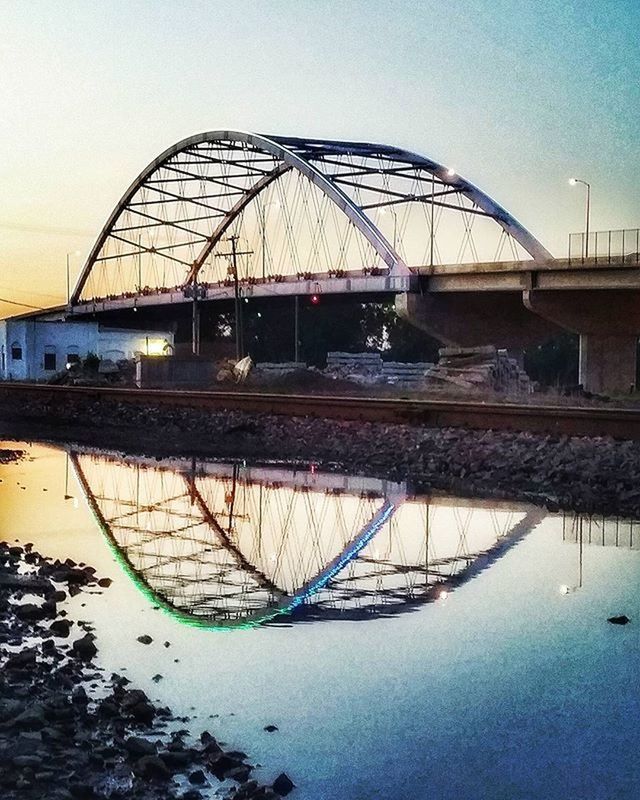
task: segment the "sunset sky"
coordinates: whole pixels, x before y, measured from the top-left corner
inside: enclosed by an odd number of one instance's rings
[[[220,2],[121,0],[83,1],[0,0],[0,298],[45,307],[66,300],[65,260],[69,252],[74,278],[105,220],[127,186],[149,161],[177,140],[199,131],[232,128],[270,133],[386,142],[422,153],[454,167],[510,211],[558,257],[566,254],[568,232],[581,230],[584,219],[584,192],[566,182],[572,174],[592,182],[593,230],[640,226],[640,3],[636,0],[346,0],[277,0]],[[29,309],[0,301],[0,317]]]

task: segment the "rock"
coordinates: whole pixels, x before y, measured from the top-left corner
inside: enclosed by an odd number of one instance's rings
[[[97,648],[95,647],[94,640],[95,638],[92,634],[88,633],[83,637],[75,641],[72,646],[72,654],[76,657],[84,661],[90,661],[97,653]]]
[[[141,777],[153,780],[167,781],[171,779],[172,775],[171,771],[159,757],[155,755],[148,755],[141,758],[137,761],[134,767],[134,772]]]
[[[42,764],[42,760],[40,757],[33,755],[19,755],[14,757],[11,759],[13,766],[20,768],[29,768],[35,770],[39,768]]]
[[[49,630],[58,638],[67,638],[69,635],[71,627],[73,623],[65,618],[55,621],[49,626]]]
[[[193,760],[193,752],[189,750],[169,749],[158,753],[158,755],[170,769],[175,771],[182,770],[189,766]]]
[[[83,686],[79,685],[73,688],[71,695],[71,700],[73,704],[80,705],[87,705],[89,701],[86,691]]]
[[[145,725],[151,725],[155,717],[155,709],[151,703],[143,701],[137,704],[130,709],[131,716],[138,722]]]
[[[624,625],[628,624],[631,620],[625,615],[620,615],[616,616],[609,617],[607,621],[612,624],[619,625]]]
[[[94,800],[96,796],[92,786],[86,783],[69,783],[69,791],[72,797],[76,800]]]
[[[267,732],[273,732],[278,731],[278,727],[276,725],[270,724],[265,726],[264,726],[263,730]]]
[[[223,780],[226,774],[229,770],[241,765],[241,763],[231,758],[226,754],[221,752],[212,755],[209,759],[208,765],[210,770],[219,780]]]
[[[16,616],[25,621],[34,621],[43,619],[46,615],[46,609],[41,606],[29,603],[21,605],[15,606],[14,609]]]
[[[158,683],[163,677],[162,675],[158,673],[152,677],[152,679],[154,683]]]
[[[107,588],[112,584],[112,580],[108,578],[104,577],[106,578],[102,578],[97,581],[97,585],[103,588]]]
[[[0,574],[0,589],[19,589],[36,594],[43,594],[52,592],[52,586],[50,581],[23,574]]]
[[[194,785],[201,785],[205,784],[206,780],[206,776],[202,770],[196,770],[189,774],[188,778],[190,783]]]
[[[98,711],[100,715],[106,718],[111,718],[119,716],[119,710],[117,705],[113,701],[108,698],[103,699],[98,706]]]
[[[225,775],[225,779],[230,779],[242,784],[247,781],[251,772],[251,766],[246,764],[242,764],[227,771]]]
[[[36,656],[37,650],[34,648],[28,648],[11,655],[5,664],[5,669],[12,670],[21,670],[34,669],[36,665]]]
[[[145,645],[150,645],[153,641],[153,640],[151,636],[145,634],[138,637],[137,636],[137,641]]]
[[[285,773],[281,773],[275,780],[272,787],[275,792],[281,796],[286,796],[295,788],[295,784],[291,780]]]
[[[24,704],[20,700],[4,697],[0,697],[0,722],[4,722],[13,718],[24,711]]]
[[[156,751],[156,744],[144,738],[135,736],[132,736],[125,740],[124,745],[125,748],[130,755],[137,758],[150,755],[155,755]]]
[[[38,704],[26,709],[12,720],[12,726],[19,729],[34,730],[39,730],[43,728],[46,722],[45,718],[44,709]]]

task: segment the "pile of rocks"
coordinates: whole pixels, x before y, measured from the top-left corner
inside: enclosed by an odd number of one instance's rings
[[[90,586],[93,591],[110,586],[110,579],[97,579],[94,568],[71,561],[51,561],[36,553],[29,544],[22,547],[0,542],[0,645],[0,796],[5,800],[98,800],[102,798],[136,798],[140,800],[198,800],[212,786],[211,777],[236,782],[225,796],[240,799],[274,800],[290,792],[294,785],[283,772],[269,788],[249,778],[253,768],[242,751],[225,751],[207,730],[195,741],[185,729],[167,732],[167,723],[174,719],[170,709],[155,706],[143,691],[129,687],[127,678],[114,674],[107,680],[93,662],[98,650],[89,624],[71,621],[61,606],[68,597]]]
[[[428,370],[427,378],[430,383],[452,386],[468,390],[485,390],[519,394],[527,394],[532,392],[534,387],[528,376],[515,359],[509,357],[507,351],[490,346],[470,348],[440,348],[439,353],[439,360],[437,365]]]

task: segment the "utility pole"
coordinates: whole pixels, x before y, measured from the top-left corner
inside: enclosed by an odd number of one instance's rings
[[[239,251],[237,248],[237,243],[240,237],[234,234],[226,240],[231,244],[231,253],[216,253],[215,257],[231,257],[234,286],[235,341],[236,347],[236,359],[239,360],[243,357],[244,351],[242,299],[240,290],[237,259],[238,255],[253,255],[253,250]]]
[[[200,355],[200,310],[198,300],[206,298],[207,291],[205,285],[198,284],[197,277],[197,273],[195,269],[190,283],[183,286],[183,294],[185,298],[190,298],[192,302],[191,306],[192,310],[192,353],[195,357]]]
[[[194,270],[191,289],[192,293],[192,351],[193,355],[198,356],[200,355],[200,314],[198,304],[198,293],[197,274]]]
[[[242,311],[240,299],[239,282],[237,263],[237,235],[230,236],[231,247],[232,265],[234,281],[234,306],[236,357],[238,361],[243,357],[242,316]]]

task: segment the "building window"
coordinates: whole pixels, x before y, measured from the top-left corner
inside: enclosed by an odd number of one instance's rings
[[[15,341],[11,346],[11,356],[12,360],[16,361],[20,361],[23,357],[22,352],[22,348],[20,344]]]
[[[70,365],[79,364],[80,362],[79,348],[75,346],[69,346],[66,357],[66,364],[68,369]]]
[[[46,346],[44,354],[44,371],[56,371],[56,354],[55,347],[51,346]]]

